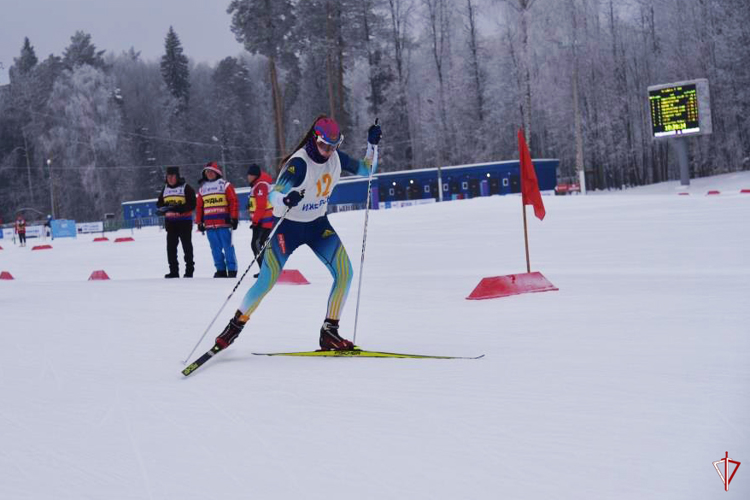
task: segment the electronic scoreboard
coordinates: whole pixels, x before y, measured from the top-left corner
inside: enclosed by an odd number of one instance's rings
[[[663,139],[684,136],[710,134],[712,129],[708,80],[704,79],[694,80],[648,87],[652,133],[653,139]]]

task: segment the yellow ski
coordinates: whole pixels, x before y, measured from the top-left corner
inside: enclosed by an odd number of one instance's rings
[[[397,358],[420,359],[481,359],[484,355],[473,357],[451,356],[427,355],[396,353],[363,350],[356,348],[352,350],[326,351],[284,352],[270,353],[253,353],[254,355],[265,356],[283,356],[306,357],[328,357],[351,358]]]

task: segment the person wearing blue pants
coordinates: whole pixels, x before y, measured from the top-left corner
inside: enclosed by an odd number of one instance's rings
[[[364,159],[356,161],[338,149],[343,139],[338,123],[322,114],[315,121],[301,141],[295,152],[283,159],[281,173],[269,198],[274,207],[274,216],[283,218],[266,250],[258,279],[245,295],[239,309],[216,340],[215,353],[232,344],[264,297],[274,287],[289,256],[300,246],[307,245],[328,268],[333,278],[333,283],[329,296],[325,319],[320,330],[319,345],[322,350],[350,350],[355,347],[352,342],[339,335],[339,321],[350,287],[353,274],[352,265],[339,237],[326,216],[328,200],[339,179],[342,170],[358,175],[370,175],[375,146],[380,142],[381,130],[377,124],[368,129],[368,148]]]
[[[235,251],[232,241],[232,230],[237,230],[239,215],[238,200],[233,186],[223,178],[223,173],[220,166],[215,162],[210,162],[203,169],[203,180],[197,196],[196,205],[196,222],[201,233],[207,233],[216,270],[214,278],[237,277],[237,263]]]

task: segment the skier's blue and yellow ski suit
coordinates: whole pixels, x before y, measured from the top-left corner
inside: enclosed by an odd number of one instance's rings
[[[265,295],[273,288],[289,256],[300,246],[308,245],[329,270],[333,278],[333,284],[330,292],[326,318],[338,320],[347,298],[353,275],[352,265],[339,237],[326,216],[328,201],[333,190],[339,179],[342,170],[358,175],[369,176],[372,163],[372,146],[368,144],[367,154],[363,160],[355,160],[338,150],[322,163],[314,159],[323,160],[315,155],[314,142],[308,141],[307,145],[294,153],[284,167],[269,198],[274,206],[274,215],[278,218],[285,215],[265,252],[258,279],[246,294],[238,310],[240,322],[245,323],[257,308]],[[301,191],[305,189],[305,194],[299,205],[288,209],[281,200],[292,190]]]

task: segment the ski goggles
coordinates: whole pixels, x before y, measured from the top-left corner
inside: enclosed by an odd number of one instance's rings
[[[332,152],[336,150],[340,146],[344,139],[343,134],[340,134],[338,140],[333,142],[327,140],[321,135],[316,135],[316,140],[319,148],[323,151],[328,152]]]

